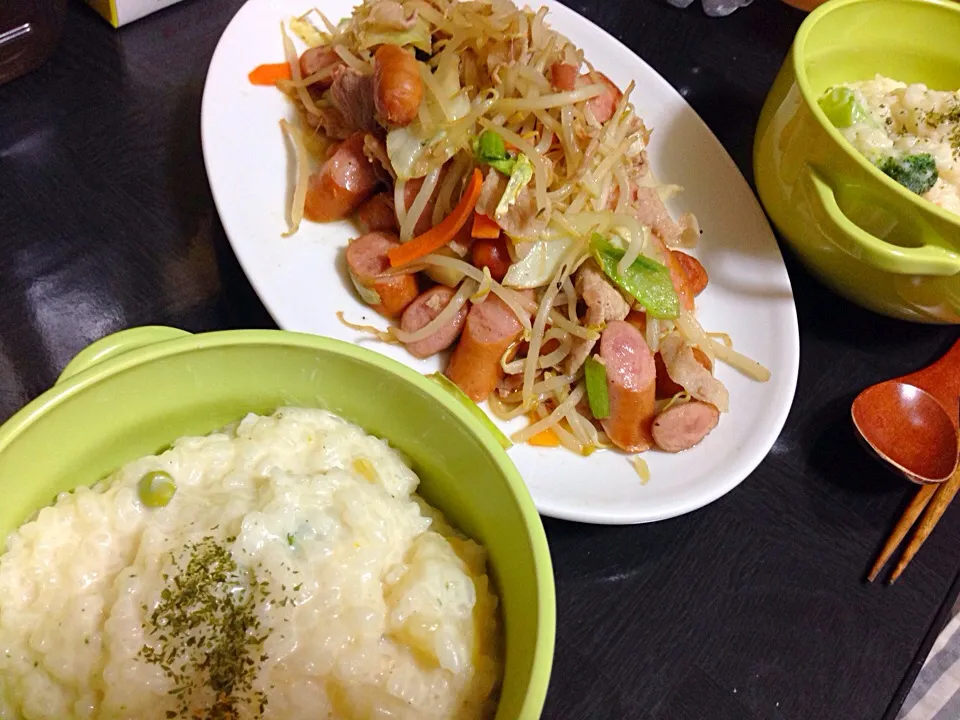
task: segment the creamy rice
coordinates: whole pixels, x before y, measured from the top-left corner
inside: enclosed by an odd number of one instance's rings
[[[910,154],[928,153],[934,158],[939,176],[935,185],[922,197],[949,211],[960,214],[960,92],[940,91],[931,90],[922,84],[909,85],[878,75],[873,80],[851,83],[842,86],[851,89],[861,104],[872,116],[876,125],[862,122],[840,130],[849,142],[871,161],[884,156],[902,157]]]
[[[484,548],[458,534],[414,493],[419,480],[389,445],[323,410],[283,409],[270,416],[251,415],[224,432],[178,440],[169,451],[130,463],[98,486],[64,494],[9,537],[7,552],[0,557],[0,719],[137,718],[201,717],[206,718],[491,718],[499,682],[497,602],[487,580]],[[177,491],[166,507],[146,508],[137,495],[140,477],[153,470],[166,470],[177,482]]]

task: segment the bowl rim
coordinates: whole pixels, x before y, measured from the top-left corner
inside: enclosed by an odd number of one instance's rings
[[[791,60],[796,80],[804,100],[819,123],[845,154],[852,159],[869,174],[905,200],[913,204],[919,211],[928,213],[960,229],[960,217],[908,190],[874,166],[852,145],[828,119],[818,103],[818,97],[814,94],[805,70],[805,48],[809,37],[818,23],[834,11],[849,6],[895,4],[899,7],[911,6],[920,7],[935,7],[960,15],[960,4],[952,0],[830,0],[810,13],[800,26],[791,48]]]
[[[4,451],[21,433],[75,395],[118,373],[163,358],[219,347],[286,346],[317,350],[344,356],[379,368],[414,386],[455,416],[480,443],[502,474],[524,520],[526,534],[532,549],[537,587],[537,629],[529,678],[519,718],[538,718],[546,699],[555,651],[556,617],[556,592],[551,557],[544,527],[527,488],[515,465],[491,433],[451,394],[425,376],[386,356],[346,342],[316,335],[273,329],[267,330],[223,330],[192,334],[130,349],[97,362],[54,385],[22,408],[0,426],[0,454]]]

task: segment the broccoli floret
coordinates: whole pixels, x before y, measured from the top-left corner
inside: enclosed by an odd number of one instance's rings
[[[884,158],[877,163],[877,167],[887,175],[914,193],[922,195],[931,189],[939,178],[934,158],[928,153],[921,154],[909,155],[899,159],[891,157]]]

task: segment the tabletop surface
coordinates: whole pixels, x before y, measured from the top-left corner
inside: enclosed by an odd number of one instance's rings
[[[788,718],[798,720],[892,719],[960,587],[960,505],[952,507],[899,583],[891,587],[864,583],[865,571],[909,498],[909,487],[867,456],[852,434],[848,408],[857,392],[868,384],[921,367],[947,350],[957,329],[905,324],[862,311],[824,289],[786,253],[799,311],[802,353],[797,397],[783,433],[762,465],[735,491],[695,514],[651,525],[609,528],[545,520],[555,567],[558,611],[557,650],[544,718],[571,720]],[[105,334],[139,324],[168,324],[194,331],[274,325],[243,275],[219,224],[205,175],[199,137],[199,106],[207,67],[219,35],[244,0],[188,0],[118,31],[74,0],[60,45],[46,66],[0,89],[0,421],[47,388],[76,351]],[[754,129],[764,97],[804,14],[773,0],[760,0],[724,19],[707,18],[696,5],[680,11],[659,0],[587,0],[571,6],[622,40],[680,90],[719,138],[748,178]]]

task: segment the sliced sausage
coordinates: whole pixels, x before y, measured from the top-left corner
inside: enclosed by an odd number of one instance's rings
[[[671,379],[668,373],[661,354],[658,351],[655,356],[657,378],[656,379],[656,395],[658,399],[670,398],[683,391],[683,387]],[[713,369],[713,364],[708,355],[699,348],[694,347],[693,352],[694,356],[699,364],[711,373]]]
[[[586,107],[601,125],[612,118],[621,99],[622,93],[618,87],[605,75],[599,72],[592,72],[585,75],[584,79],[590,84],[601,83],[607,86],[607,91],[587,101]]]
[[[681,308],[692,311],[694,307],[694,295],[690,287],[690,282],[682,264],[668,248],[664,241],[657,232],[648,234],[659,247],[661,254],[657,259],[668,267],[672,283],[680,301]]]
[[[418,219],[413,232],[414,237],[421,235],[433,226],[432,217],[436,202],[438,189],[441,183],[439,178],[433,193],[425,205],[423,211]],[[412,206],[424,182],[424,177],[409,179],[404,188],[404,202],[408,211]],[[441,177],[445,171],[441,170]]]
[[[551,84],[554,89],[558,91],[571,91],[575,89],[578,77],[578,68],[572,64],[562,63],[555,63],[550,67],[551,75]]]
[[[480,269],[487,267],[493,279],[498,282],[504,278],[511,265],[511,259],[506,243],[502,236],[495,239],[478,239],[474,241],[471,248],[473,264]]]
[[[698,296],[707,286],[709,279],[707,272],[701,263],[694,257],[686,253],[676,250],[671,250],[671,254],[683,270],[688,279],[688,287],[694,296]]]
[[[332,142],[326,149],[324,153],[323,160],[325,162],[334,156],[339,149],[343,142]]]
[[[625,321],[615,321],[608,324],[601,335],[599,356],[605,364],[610,411],[609,417],[601,421],[604,430],[616,446],[628,452],[641,452],[652,447],[651,426],[655,408],[656,370],[653,356],[643,336],[637,328]]]
[[[321,46],[308,49],[301,55],[299,60],[302,78],[307,78],[323,70],[327,71],[323,77],[312,84],[311,88],[324,90],[330,87],[333,81],[333,77],[336,67],[346,65],[333,48],[329,46]]]
[[[571,91],[579,87],[601,83],[608,87],[605,92],[587,101],[586,106],[597,121],[602,124],[611,119],[622,96],[622,91],[603,73],[592,71],[579,76],[577,67],[571,64],[563,63],[556,63],[550,67],[551,86],[556,90],[563,92]]]
[[[378,312],[388,317],[398,316],[417,298],[419,291],[414,274],[385,275],[390,268],[390,264],[387,254],[389,250],[400,245],[396,236],[388,233],[374,232],[362,236],[352,241],[346,249],[346,261],[351,278],[362,298]]]
[[[437,285],[420,294],[404,311],[400,323],[402,330],[413,333],[423,328],[437,317],[447,306],[455,294],[455,290],[443,285]],[[454,343],[461,332],[465,323],[469,309],[465,304],[453,317],[428,337],[418,341],[406,344],[407,351],[419,358],[425,358],[447,349]]]
[[[631,310],[625,319],[629,323],[635,327],[646,337],[647,323],[646,311]],[[658,378],[659,376],[659,370],[658,372]]]
[[[484,302],[473,305],[469,311],[460,341],[455,349],[445,374],[465,392],[474,401],[481,402],[497,387],[504,374],[500,362],[501,358],[508,348],[520,338],[523,328],[513,311],[495,295],[490,294]]]
[[[378,119],[383,125],[406,126],[417,117],[423,93],[422,81],[418,62],[413,54],[394,44],[383,44],[377,50],[374,56],[374,74],[373,78],[375,107]]]
[[[389,193],[379,193],[363,203],[358,209],[356,213],[357,222],[364,233],[375,232],[386,232],[397,233],[399,230],[393,198]]]
[[[310,176],[305,202],[305,217],[311,221],[324,222],[345,218],[374,193],[378,180],[377,173],[363,152],[364,133],[358,132],[345,139],[319,170]]]
[[[659,448],[668,452],[680,452],[696,445],[718,425],[720,413],[718,409],[712,405],[698,400],[674,405],[658,415],[654,420],[652,426],[652,434],[654,441]]]

